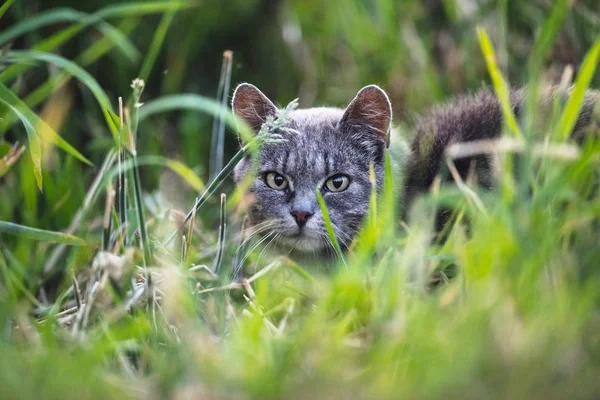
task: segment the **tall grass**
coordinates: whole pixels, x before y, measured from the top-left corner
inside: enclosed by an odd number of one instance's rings
[[[10,65],[0,75],[1,116],[0,175],[0,398],[596,398],[600,392],[599,308],[600,304],[600,198],[598,194],[599,132],[591,132],[579,147],[564,143],[581,107],[582,94],[597,83],[600,26],[586,19],[571,97],[543,122],[533,101],[519,126],[507,101],[509,82],[526,83],[532,96],[563,65],[554,59],[582,16],[599,17],[595,2],[518,3],[500,1],[499,8],[467,10],[464,2],[444,1],[444,20],[417,1],[331,1],[326,8],[316,2],[285,2],[280,9],[283,43],[278,58],[290,53],[300,73],[272,74],[281,58],[255,77],[259,81],[279,83],[278,98],[290,100],[286,86],[296,79],[303,100],[320,98],[343,105],[363,83],[384,83],[394,101],[398,124],[407,139],[412,134],[406,108],[420,109],[449,93],[475,88],[482,79],[491,82],[503,105],[507,136],[498,148],[504,161],[500,186],[487,191],[459,178],[454,186],[436,185],[414,204],[408,224],[397,220],[398,172],[387,154],[385,185],[380,194],[373,190],[368,218],[357,240],[343,253],[328,222],[337,258],[296,260],[271,249],[268,238],[251,238],[246,227],[247,181],[234,191],[227,178],[241,157],[255,157],[262,143],[281,139],[272,133],[298,103],[292,102],[256,136],[224,106],[230,80],[249,80],[230,58],[222,68],[222,91],[218,87],[221,47],[207,63],[216,69],[206,93],[219,93],[215,101],[186,85],[182,94],[172,92],[177,82],[198,79],[190,46],[204,47],[200,24],[193,25],[198,41],[175,40],[189,21],[204,21],[212,31],[252,15],[259,6],[242,1],[220,21],[220,9],[189,1],[109,5],[89,15],[70,9],[45,10],[34,16],[14,1],[0,7],[0,18],[13,18],[0,37],[15,44],[1,59]],[[459,211],[443,245],[432,242],[435,210],[447,206]],[[533,36],[518,13],[531,17],[542,28]],[[457,145],[446,156],[451,172],[453,155],[475,150]],[[512,47],[517,39],[532,52],[528,59]],[[250,53],[236,49],[236,60],[251,65]],[[225,127],[241,136],[241,151],[234,135],[222,137]],[[51,37],[42,39],[45,27],[59,24]],[[78,39],[87,43],[84,49],[66,46]],[[215,172],[224,153],[230,162]],[[89,35],[87,26],[97,27],[101,36]],[[137,19],[158,12],[160,20]],[[324,215],[328,204],[319,198]],[[469,63],[456,63],[467,54]]]

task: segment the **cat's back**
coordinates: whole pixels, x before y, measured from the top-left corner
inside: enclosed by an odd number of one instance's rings
[[[433,108],[418,119],[410,147],[410,158],[407,163],[404,203],[409,204],[416,193],[427,190],[440,171],[446,149],[453,144],[481,140],[498,138],[502,133],[504,119],[501,105],[494,91],[488,88],[483,88],[474,94],[457,97],[447,103]],[[490,155],[484,154],[453,161],[460,176],[464,179],[472,168],[476,168],[478,182],[486,186],[493,185],[493,161]],[[563,102],[568,99],[573,89],[562,90],[550,87],[540,92],[536,119],[540,128],[547,129],[551,121],[553,105],[556,99]],[[600,92],[589,89],[585,94],[581,110],[571,135],[576,136],[583,132],[594,119],[594,110],[600,102]],[[510,102],[512,110],[518,121],[522,118],[525,101],[526,87],[510,90]]]

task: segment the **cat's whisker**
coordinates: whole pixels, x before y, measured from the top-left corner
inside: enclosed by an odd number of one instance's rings
[[[325,246],[321,246],[327,251],[327,256],[331,256],[335,255],[335,248],[328,234],[319,231],[319,235],[321,242],[325,244]]]
[[[278,233],[274,235],[272,239],[270,239],[261,252],[258,257],[256,261],[256,263],[257,265],[263,255],[273,243],[277,241],[282,234],[280,233]]]
[[[243,265],[244,263],[252,252],[263,242],[269,238],[273,233],[274,232],[270,232],[258,241],[249,249],[244,252],[242,260],[240,261],[240,265]],[[246,242],[250,241],[250,238],[246,241]]]
[[[245,255],[241,262],[243,264],[252,253],[257,248],[263,243],[270,238],[277,235],[277,231],[271,231],[263,237],[256,243],[253,245],[251,249],[247,251]]]
[[[255,229],[250,232],[243,235],[241,236],[245,237],[245,239],[243,243],[243,245],[245,245],[253,239],[254,237],[263,233],[270,230],[274,230],[278,225],[276,221],[274,221],[269,224],[263,226],[258,229]]]
[[[272,228],[278,225],[276,220],[268,220],[251,227],[255,229],[248,228],[244,232],[252,230],[249,234],[242,234],[241,236],[246,238],[244,240],[238,248],[235,254],[236,260],[239,255],[240,250],[244,249],[243,259],[237,263],[237,265],[233,268],[241,269],[249,255],[265,240],[275,231],[271,231],[255,244],[250,250],[246,250],[245,248],[248,243],[253,240],[255,236]],[[257,229],[256,228],[257,226],[261,226]]]
[[[286,257],[290,255],[295,249],[297,245],[298,241],[295,241],[286,255]],[[313,251],[314,253],[314,248]]]
[[[278,221],[274,219],[270,219],[247,228],[239,234],[244,237],[249,238],[259,233],[270,229],[278,224]]]

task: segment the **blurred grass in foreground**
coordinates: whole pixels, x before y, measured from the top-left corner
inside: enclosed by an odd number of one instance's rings
[[[442,2],[344,1],[232,2],[233,8],[216,7],[217,2],[169,1],[109,4],[91,1],[86,10],[50,9],[68,2],[6,2],[0,35],[14,46],[1,54],[0,171],[0,397],[5,398],[485,398],[595,398],[600,391],[600,250],[599,143],[596,132],[578,149],[562,143],[580,107],[582,90],[598,84],[600,12],[595,1],[517,2]],[[532,95],[543,82],[571,81],[566,64],[574,64],[576,89],[567,104],[556,104],[552,127],[535,136],[546,121],[538,120],[535,104],[529,105],[525,126],[517,127],[506,106],[507,130],[523,140],[518,159],[506,151],[501,185],[491,194],[468,184],[435,188],[414,206],[412,224],[394,229],[395,199],[391,178],[377,200],[359,241],[343,262],[299,262],[264,251],[264,245],[246,244],[241,229],[245,198],[238,190],[219,201],[219,192],[231,192],[226,177],[233,164],[209,181],[212,117],[234,132],[235,118],[214,99],[222,70],[221,82],[250,80],[284,102],[298,95],[303,106],[326,101],[342,106],[363,83],[381,83],[393,97],[398,123],[410,137],[410,112],[434,104],[451,94],[467,91],[490,79],[501,99],[508,83],[528,83]],[[458,221],[469,218],[469,233],[457,223],[444,247],[430,245],[433,210],[451,204],[458,212]],[[228,274],[242,264],[247,280],[231,284]],[[229,135],[225,160],[236,159],[237,138]],[[233,49],[233,68],[221,68],[222,51]],[[248,143],[243,152],[252,155],[256,143]],[[450,265],[459,266],[449,281]],[[263,12],[278,23],[265,23]]]

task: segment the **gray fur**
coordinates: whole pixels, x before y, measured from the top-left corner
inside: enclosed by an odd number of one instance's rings
[[[446,105],[435,107],[422,117],[417,125],[415,136],[410,146],[411,157],[407,160],[406,177],[403,192],[403,210],[410,210],[410,206],[416,195],[429,189],[435,177],[440,174],[445,150],[452,144],[500,137],[502,133],[503,115],[498,99],[492,90],[485,88],[473,95],[461,96]],[[476,168],[477,181],[481,186],[490,187],[495,183],[492,164],[493,160],[490,156],[483,155],[454,161],[460,176],[465,180],[473,163]],[[540,94],[537,122],[542,132],[549,128],[548,124],[551,120],[552,107],[555,96],[559,96],[564,102],[568,97],[570,91],[548,88]],[[593,120],[594,109],[600,98],[599,93],[591,90],[586,93],[582,108],[572,134],[577,139],[582,139],[581,135]],[[517,119],[521,120],[525,103],[525,88],[511,91],[510,101]],[[453,181],[451,177],[447,175],[441,179]]]
[[[319,252],[332,249],[314,189],[320,188],[328,209],[337,238],[343,247],[348,247],[359,229],[368,210],[371,185],[369,178],[369,166],[373,163],[378,189],[384,179],[384,156],[392,114],[388,98],[380,88],[372,85],[362,89],[346,109],[332,108],[314,108],[292,111],[287,131],[281,132],[285,139],[282,143],[265,145],[261,150],[259,171],[250,189],[254,199],[249,211],[250,221],[256,234],[264,235],[285,247],[302,251]],[[392,142],[391,153],[396,165],[405,166],[405,179],[402,192],[403,210],[407,210],[417,194],[427,191],[434,179],[440,172],[445,149],[455,143],[499,137],[502,131],[503,114],[495,94],[486,88],[473,96],[464,96],[445,106],[436,108],[424,116],[417,126],[415,137],[410,146]],[[269,99],[252,85],[242,84],[237,87],[232,103],[234,111],[257,131],[268,115],[275,115],[277,109]],[[475,161],[478,183],[489,188],[494,183],[490,156],[478,156],[454,162],[459,173],[465,179],[471,166]],[[573,133],[582,132],[593,120],[594,110],[599,98],[598,93],[589,91]],[[345,174],[352,180],[347,190],[337,193],[322,190],[325,180],[336,174]],[[274,190],[265,183],[264,174],[271,171],[279,173],[289,180],[288,190]],[[511,92],[511,102],[517,119],[521,116],[524,103],[524,89]],[[251,159],[245,159],[236,167],[234,175],[237,184],[251,171]],[[541,115],[547,114],[557,91],[551,90],[541,95]],[[304,227],[299,227],[291,213],[294,209],[313,214]],[[446,220],[441,218],[440,225]],[[442,178],[451,181],[451,177]]]
[[[391,106],[384,91],[371,85],[367,90],[372,91],[365,99],[355,99],[346,110],[335,108],[313,108],[292,111],[287,131],[281,132],[285,139],[282,143],[265,145],[261,150],[260,168],[250,190],[255,200],[249,212],[250,223],[258,230],[263,226],[273,223],[264,231],[273,233],[273,238],[281,245],[301,251],[321,252],[332,249],[314,189],[322,188],[326,179],[340,173],[350,177],[350,184],[345,191],[337,193],[321,189],[339,243],[344,247],[349,246],[368,210],[371,187],[369,176],[369,165],[373,163],[379,187],[383,181],[386,132],[388,128],[381,124],[381,120],[391,121]],[[289,190],[274,190],[265,183],[264,174],[273,170],[289,179]],[[251,170],[251,160],[246,158],[235,169],[234,178],[238,184]],[[314,214],[301,229],[291,215],[292,210],[301,210]],[[238,111],[250,108],[238,103],[234,93],[234,110],[244,118],[244,113]],[[372,118],[377,118],[374,124]],[[243,91],[252,89],[247,87]]]

